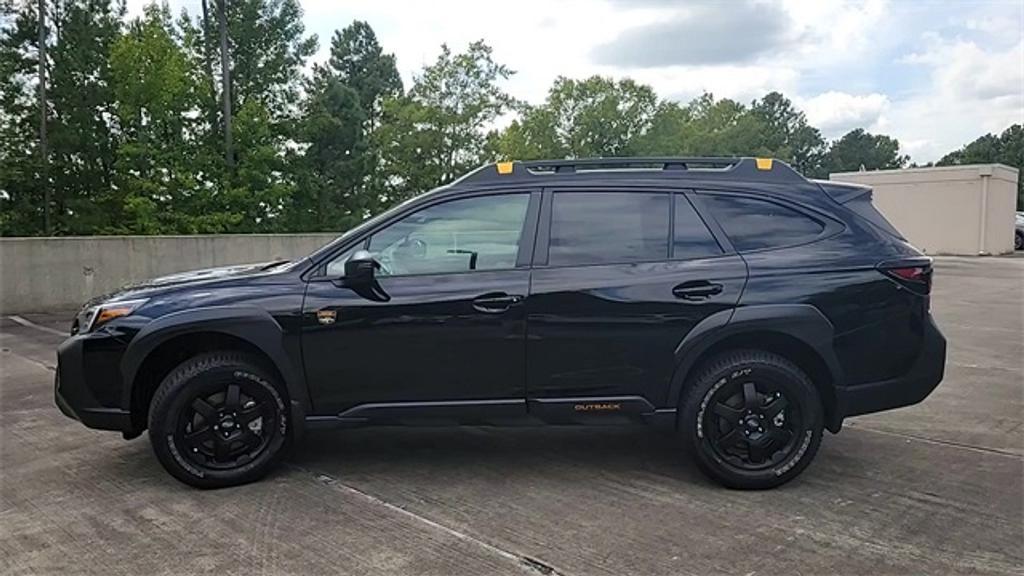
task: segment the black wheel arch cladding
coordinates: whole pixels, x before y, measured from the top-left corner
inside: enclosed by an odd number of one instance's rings
[[[132,339],[121,360],[121,372],[126,385],[123,392],[122,405],[130,410],[133,388],[138,385],[137,376],[147,357],[163,344],[176,337],[207,332],[219,333],[244,341],[260,352],[280,374],[291,406],[291,418],[299,427],[305,415],[311,411],[311,403],[301,366],[297,366],[285,348],[285,333],[279,323],[265,310],[253,307],[232,306],[200,308],[173,313],[156,319],[149,323]]]

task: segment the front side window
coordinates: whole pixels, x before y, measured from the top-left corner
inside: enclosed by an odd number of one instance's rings
[[[821,235],[825,225],[795,210],[769,201],[739,196],[708,194],[701,197],[738,252],[750,251],[789,246],[812,241]]]
[[[326,267],[326,278],[340,278],[344,276],[345,269],[344,271],[345,264],[356,251],[363,248],[363,244],[361,243],[356,246],[350,248],[329,262]]]
[[[476,197],[450,201],[428,207],[407,216],[374,234],[369,241],[368,250],[382,264],[378,274],[387,276],[453,273],[477,270],[498,270],[515,268],[520,240],[529,200],[528,193]],[[327,266],[328,275],[343,275],[344,262],[356,250],[351,249],[338,257]]]
[[[669,217],[669,195],[665,193],[623,192],[558,192],[553,195],[552,205],[548,264],[552,266],[570,266],[664,260],[668,258]]]

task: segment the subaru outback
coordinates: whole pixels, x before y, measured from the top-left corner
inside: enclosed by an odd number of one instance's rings
[[[73,322],[70,337],[59,346],[55,394],[60,411],[92,428],[121,431],[126,439],[147,431],[156,457],[172,476],[190,485],[208,488],[248,483],[264,475],[309,428],[380,425],[592,425],[646,423],[672,432],[703,472],[727,487],[754,489],[775,487],[797,477],[815,457],[825,429],[837,434],[846,417],[905,406],[924,400],[943,378],[946,342],[930,316],[931,261],[907,242],[872,205],[870,187],[806,179],[783,162],[757,158],[625,158],[493,163],[370,219],[304,259],[180,274],[132,286],[86,304]]]

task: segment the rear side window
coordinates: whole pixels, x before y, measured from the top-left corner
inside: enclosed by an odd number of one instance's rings
[[[673,259],[690,259],[711,257],[720,255],[723,251],[701,218],[684,195],[677,194],[675,198],[673,251],[672,255]]]
[[[797,211],[772,202],[747,197],[709,194],[702,196],[706,204],[738,252],[742,252],[787,246],[811,241],[820,236],[824,229],[823,224]]]
[[[660,260],[668,259],[669,225],[669,197],[668,193],[558,192],[553,195],[548,263],[552,266],[566,266]]]

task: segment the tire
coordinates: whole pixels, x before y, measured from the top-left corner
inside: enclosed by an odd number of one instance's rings
[[[1019,231],[1015,231],[1015,235],[1014,246],[1015,250],[1024,250],[1024,232]]]
[[[678,430],[685,449],[707,476],[729,488],[758,490],[777,487],[795,478],[810,464],[820,445],[823,426],[823,408],[817,390],[808,377],[795,364],[776,354],[755,350],[738,350],[722,354],[701,367],[687,385],[679,409]]]
[[[276,378],[255,357],[235,352],[214,352],[190,358],[171,371],[160,384],[150,403],[148,427],[150,440],[157,459],[170,474],[185,484],[200,488],[218,488],[244,484],[260,479],[278,462],[289,443],[290,427],[287,418],[287,401]]]

